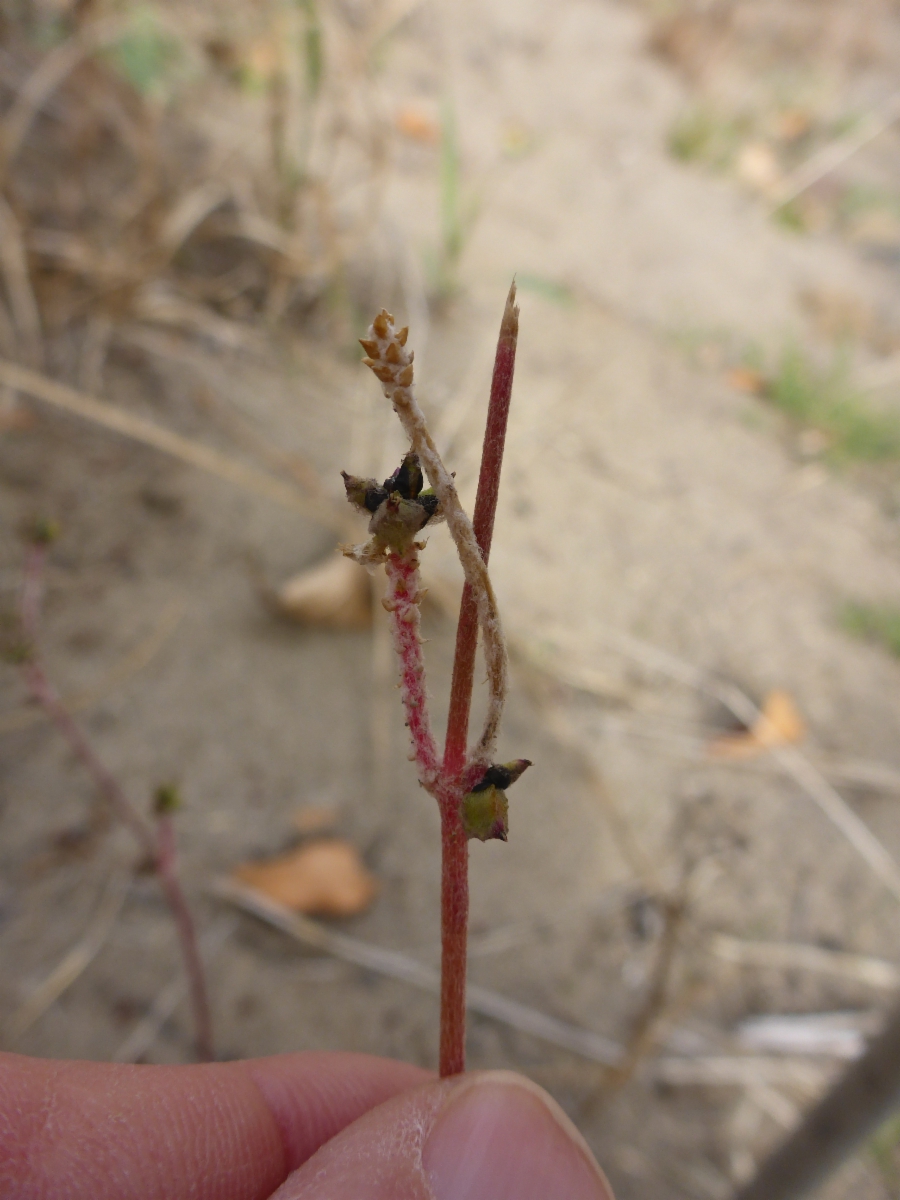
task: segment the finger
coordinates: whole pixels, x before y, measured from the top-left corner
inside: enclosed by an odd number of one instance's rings
[[[369,1112],[320,1149],[279,1188],[272,1200],[445,1200],[546,1200],[558,1197],[568,1200],[613,1200],[611,1190],[580,1134],[552,1098],[530,1081],[505,1071],[469,1074],[456,1081],[429,1084],[395,1097]]]
[[[364,1055],[305,1053],[231,1063],[194,1066],[134,1066],[40,1060],[0,1053],[0,1197],[10,1200],[261,1200],[332,1136],[374,1106],[430,1077],[419,1068]]]

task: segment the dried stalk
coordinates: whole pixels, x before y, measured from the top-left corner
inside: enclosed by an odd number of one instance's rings
[[[753,1180],[737,1193],[736,1200],[798,1200],[814,1191],[896,1108],[900,1098],[900,1009],[895,1009],[883,1033],[874,1039],[863,1056],[851,1065],[781,1146],[762,1164]]]
[[[158,851],[156,857],[156,870],[176,925],[190,990],[192,1011],[194,1015],[196,1052],[199,1061],[213,1061],[215,1057],[210,1010],[204,969],[198,945],[195,925],[179,880],[175,835],[171,813],[160,800],[170,790],[161,788],[157,803]]]

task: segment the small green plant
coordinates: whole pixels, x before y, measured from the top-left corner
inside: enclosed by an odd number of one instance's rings
[[[839,621],[842,628],[852,635],[883,646],[894,656],[900,657],[900,607],[886,603],[877,605],[856,601],[850,601],[843,606],[839,614]]]
[[[780,226],[789,232],[801,234],[808,232],[808,222],[801,203],[797,200],[792,200],[778,206],[772,214],[772,219]]]
[[[461,185],[461,167],[456,116],[452,102],[448,97],[441,108],[439,158],[439,242],[436,252],[431,254],[428,265],[437,299],[445,300],[453,295],[457,289],[459,264],[478,204],[471,197],[464,202]]]
[[[740,142],[746,132],[747,120],[738,118],[727,119],[718,115],[705,105],[686,111],[673,125],[668,135],[668,149],[672,156],[682,162],[700,162],[719,170],[727,169],[733,160]]]
[[[890,1197],[894,1200],[900,1196],[900,1142],[900,1116],[893,1116],[883,1123],[869,1141],[869,1150],[882,1176]]]
[[[151,9],[140,9],[135,13],[131,27],[109,51],[108,55],[114,67],[141,95],[147,96],[157,94],[163,90],[171,75],[181,64],[182,52],[177,40],[161,26]]]
[[[852,386],[845,363],[839,358],[827,369],[817,368],[798,347],[789,347],[783,354],[777,369],[767,384],[766,395],[773,404],[797,422],[820,429],[831,437],[831,458],[876,461],[900,457],[900,420],[892,414],[874,411],[863,395]]]
[[[567,307],[575,303],[575,297],[570,287],[551,278],[541,275],[526,272],[517,274],[517,284],[520,289],[530,291],[538,295],[552,303]]]

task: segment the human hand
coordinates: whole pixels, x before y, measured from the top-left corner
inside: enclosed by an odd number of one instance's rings
[[[581,1137],[552,1099],[529,1081],[508,1072],[480,1072],[441,1082],[417,1067],[364,1055],[304,1053],[230,1063],[193,1066],[133,1066],[42,1060],[0,1053],[0,1195],[5,1200],[280,1200],[612,1200],[612,1194]]]

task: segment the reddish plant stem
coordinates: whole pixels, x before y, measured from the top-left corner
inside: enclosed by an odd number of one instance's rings
[[[390,614],[395,648],[400,662],[400,679],[401,696],[412,741],[420,780],[430,791],[434,788],[440,770],[437,747],[431,730],[421,649],[419,606],[421,598],[418,555],[414,545],[404,555],[390,554],[385,564],[389,590],[383,604]]]
[[[96,753],[87,737],[65,706],[38,659],[37,641],[46,551],[45,544],[34,544],[29,547],[26,559],[20,607],[22,630],[28,644],[29,656],[22,665],[23,677],[33,697],[42,707],[83,765],[113,812],[132,833],[158,876],[177,928],[191,993],[197,1056],[202,1061],[213,1060],[211,1024],[205,981],[193,920],[176,869],[174,831],[168,818],[161,818],[159,838],[131,802],[117,781]]]
[[[441,918],[442,937],[440,1075],[446,1077],[465,1071],[465,1003],[468,908],[468,845],[460,815],[478,631],[476,600],[468,583],[463,591],[458,625],[440,795],[442,838]],[[495,358],[473,523],[478,543],[487,564],[491,546],[515,364],[518,329],[518,309],[515,305],[516,288],[513,282],[505,306]]]
[[[195,1052],[198,1061],[214,1061],[214,1054],[211,1017],[204,969],[198,946],[195,926],[178,876],[176,843],[172,818],[167,812],[157,816],[158,828],[157,851],[155,858],[156,870],[175,922],[189,984],[195,1031]]]
[[[496,352],[473,521],[474,532],[486,564],[490,554],[514,372],[518,332],[518,308],[514,305],[516,290],[513,282],[506,303]],[[465,584],[458,623],[444,759],[444,773],[454,776],[462,771],[465,761],[478,632],[476,602],[470,586]]]
[[[34,699],[40,704],[81,762],[118,819],[131,830],[149,861],[156,862],[156,844],[151,827],[134,808],[115,779],[98,757],[82,731],[64,705],[40,664],[33,660],[24,665],[23,672],[26,683]]]

